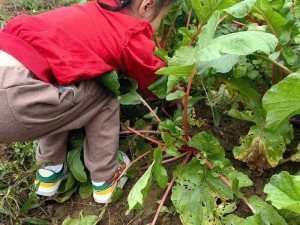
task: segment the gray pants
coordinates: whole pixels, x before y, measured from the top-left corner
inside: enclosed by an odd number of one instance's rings
[[[60,92],[56,86],[44,82],[36,78],[29,70],[22,66],[9,67],[3,65],[0,69],[0,142],[25,141],[36,139],[40,139],[36,154],[37,161],[56,165],[66,161],[66,145],[69,131],[78,128],[84,127],[86,135],[84,142],[84,161],[86,166],[90,171],[92,180],[96,182],[104,181],[112,178],[117,170],[118,162],[117,154],[119,133],[119,104],[102,85],[92,80],[83,81],[75,85],[71,85]]]

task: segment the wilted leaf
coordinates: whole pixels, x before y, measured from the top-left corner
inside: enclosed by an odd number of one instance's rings
[[[293,130],[290,124],[284,124],[281,128],[276,131],[272,131],[267,129],[263,125],[259,125],[255,125],[251,127],[247,135],[241,138],[242,145],[238,147],[234,147],[233,151],[235,158],[247,163],[248,166],[252,169],[256,169],[261,170],[277,166],[279,162],[282,158],[283,153],[286,147],[285,143],[293,138]]]
[[[185,92],[180,90],[176,90],[176,91],[167,95],[166,99],[167,101],[171,101],[177,99],[179,99],[185,96]]]
[[[267,193],[267,200],[271,201],[272,205],[276,207],[278,209],[287,209],[297,213],[300,214],[300,176],[294,176],[285,171],[284,171],[271,177],[270,183],[267,184],[264,189],[264,192]]]

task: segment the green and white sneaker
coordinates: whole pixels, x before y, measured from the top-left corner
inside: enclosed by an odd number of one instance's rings
[[[120,179],[117,181],[123,170],[130,164],[130,160],[126,154],[120,151],[118,153],[119,162],[119,166],[118,170],[113,178],[107,181],[103,182],[95,183],[97,182],[92,182],[93,184],[93,194],[94,200],[98,203],[104,204],[108,202],[109,203],[116,182],[118,182],[116,187],[123,188],[128,178],[124,176]]]
[[[57,173],[45,168],[41,169],[38,170],[36,174],[35,184],[37,187],[36,193],[37,195],[46,196],[52,196],[56,194],[62,181],[68,178],[67,166],[64,164],[62,169],[58,172]]]

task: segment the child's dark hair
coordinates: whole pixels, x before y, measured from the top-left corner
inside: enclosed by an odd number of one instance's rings
[[[98,4],[103,8],[107,10],[115,12],[120,11],[129,5],[130,5],[131,2],[135,0],[120,0],[122,1],[117,0],[117,1],[119,5],[116,7],[111,6],[101,2],[101,0],[98,0]],[[176,0],[157,0],[156,3],[156,15],[153,17],[156,17],[163,8],[168,6],[172,4]]]

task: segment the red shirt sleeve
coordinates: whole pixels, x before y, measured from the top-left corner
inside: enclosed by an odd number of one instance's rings
[[[130,77],[136,80],[138,84],[140,91],[147,96],[153,96],[152,92],[149,91],[148,86],[161,76],[156,75],[155,72],[160,68],[165,66],[165,63],[156,56],[154,54],[155,44],[151,37],[153,33],[150,24],[144,27],[137,30],[131,30],[129,36],[128,41],[124,45],[124,46],[121,58],[122,58],[123,70],[128,73],[126,74]]]

